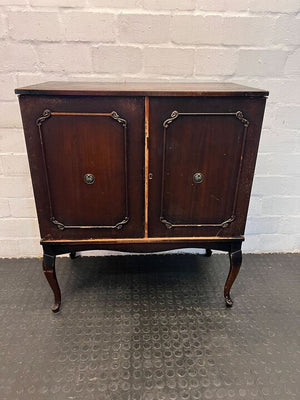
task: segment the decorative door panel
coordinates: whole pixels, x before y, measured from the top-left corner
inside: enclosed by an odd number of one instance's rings
[[[57,225],[59,229],[82,228],[88,227],[101,229],[114,228],[120,229],[129,221],[128,206],[127,147],[127,121],[119,116],[115,111],[111,113],[78,113],[58,112],[45,110],[42,116],[37,123],[39,128],[49,188],[51,213],[52,222]]]
[[[246,115],[229,100],[219,101],[200,99],[165,99],[156,104],[156,99],[152,99],[150,105],[150,148],[149,153],[150,161],[149,170],[152,177],[149,188],[149,236],[212,236],[219,235],[235,221],[237,201],[245,146],[249,122]]]
[[[84,230],[87,237],[104,237],[143,236],[143,157],[140,153],[143,149],[143,131],[137,130],[137,125],[143,126],[143,101],[134,99],[97,99],[90,98],[90,108],[86,101],[83,107],[79,106],[80,99],[71,99],[68,105],[59,100],[57,105],[51,98],[52,104],[44,102],[44,109],[36,121],[36,130],[35,134],[39,140],[44,182],[48,203],[48,213],[49,221],[62,237],[85,235]],[[128,190],[134,186],[136,196]],[[137,143],[141,141],[141,146],[137,149]]]

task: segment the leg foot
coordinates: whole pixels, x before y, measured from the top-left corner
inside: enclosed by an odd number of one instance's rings
[[[210,249],[206,249],[205,255],[206,257],[210,257],[212,254],[212,250]]]
[[[79,256],[75,253],[77,252],[71,252],[69,255],[71,259],[74,259],[78,257]]]
[[[230,295],[226,295],[225,297],[224,295],[225,301],[225,303],[227,307],[232,307],[233,303],[232,298],[231,300]]]
[[[224,290],[224,294],[225,302],[227,307],[232,307],[233,303],[233,302],[230,296],[230,291],[233,284],[239,272],[241,266],[242,260],[242,256],[241,245],[240,243],[238,244],[234,244],[231,249],[229,253],[230,263],[230,268],[228,276],[225,285]]]
[[[54,312],[58,312],[61,304],[61,294],[60,290],[56,276],[55,269],[55,255],[49,255],[44,253],[43,260],[43,270],[46,278],[54,294],[54,304],[52,307],[52,311]]]

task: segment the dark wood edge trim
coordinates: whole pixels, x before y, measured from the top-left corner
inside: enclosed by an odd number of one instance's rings
[[[150,91],[110,90],[106,91],[96,90],[84,90],[42,89],[34,89],[18,88],[14,90],[16,95],[39,95],[62,96],[129,96],[146,97],[144,96],[153,97],[179,97],[177,96],[185,97],[239,97],[243,98],[248,97],[269,97],[269,91],[248,91],[243,92],[237,91],[226,92],[226,90],[218,92],[202,91],[193,91],[189,90],[185,91],[167,91],[169,90],[162,91],[148,90]]]
[[[185,237],[160,237],[138,238],[133,238],[111,239],[84,239],[80,240],[74,239],[66,240],[68,239],[61,239],[57,240],[53,239],[41,239],[40,244],[60,245],[69,244],[112,244],[145,243],[178,242],[187,242],[191,243],[202,242],[229,242],[238,241],[240,242],[245,240],[245,237],[242,235],[235,237]]]
[[[235,219],[235,213],[237,200],[238,190],[244,154],[247,131],[250,121],[245,118],[242,111],[238,111],[230,113],[181,113],[176,110],[174,110],[169,118],[163,121],[163,126],[164,130],[163,137],[163,157],[161,189],[161,202],[160,220],[168,229],[177,228],[187,228],[194,227],[198,228],[205,227],[214,227],[227,228]],[[166,133],[167,129],[171,123],[180,116],[233,116],[237,118],[244,126],[243,135],[243,140],[241,152],[241,155],[234,198],[232,211],[230,217],[220,223],[208,224],[174,224],[167,220],[164,216],[164,186],[165,168],[166,146]]]
[[[110,250],[135,253],[149,253],[166,251],[185,248],[197,248],[219,250],[228,252],[232,250],[233,247],[237,246],[241,246],[243,239],[231,238],[227,240],[220,240],[216,237],[215,240],[202,240],[194,241],[180,240],[176,241],[172,240],[161,242],[162,241],[152,242],[147,241],[143,242],[137,242],[121,243],[123,242],[108,243],[96,241],[87,241],[51,242],[42,242],[43,250],[49,254],[56,255],[61,254],[79,252],[77,251],[100,250]]]
[[[47,109],[45,109],[40,117],[36,120],[36,124],[38,128],[40,144],[41,148],[43,165],[44,169],[46,186],[48,201],[49,205],[50,221],[53,215],[52,204],[52,202],[50,188],[48,174],[48,170],[45,153],[43,138],[42,129],[42,123],[47,119],[51,117],[51,111]]]
[[[91,113],[55,112],[45,109],[40,117],[35,121],[38,128],[44,168],[45,172],[46,183],[50,215],[50,220],[59,230],[72,229],[121,229],[129,220],[128,184],[128,176],[127,143],[127,120],[121,118],[117,112],[113,111],[109,113]],[[50,187],[49,183],[48,170],[43,140],[42,123],[52,116],[99,116],[110,117],[112,118],[122,125],[124,137],[124,169],[125,191],[125,216],[122,221],[117,222],[113,225],[106,226],[98,225],[86,226],[88,225],[66,225],[62,222],[57,220],[54,215],[53,211]]]
[[[145,139],[144,148],[144,237],[147,238],[148,236],[149,204],[149,97],[145,96],[144,102],[145,134],[144,141]]]

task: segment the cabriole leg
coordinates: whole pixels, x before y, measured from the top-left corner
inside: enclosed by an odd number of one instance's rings
[[[234,304],[230,296],[230,290],[239,272],[241,266],[242,260],[241,242],[240,244],[236,244],[232,245],[231,249],[229,252],[230,264],[230,268],[228,276],[225,285],[224,290],[224,294],[226,305],[226,306],[230,307]]]
[[[43,258],[43,270],[47,280],[54,294],[54,304],[52,307],[52,311],[54,312],[58,312],[61,304],[61,294],[60,290],[56,276],[55,269],[55,255],[51,255],[47,254],[44,253]]]

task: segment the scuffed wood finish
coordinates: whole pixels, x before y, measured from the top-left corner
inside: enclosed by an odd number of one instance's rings
[[[229,253],[230,263],[230,268],[229,272],[224,288],[224,296],[227,308],[228,307],[232,307],[233,303],[233,302],[230,295],[230,291],[233,284],[239,272],[241,266],[242,260],[242,258],[241,243],[235,242],[236,243],[232,243]]]
[[[224,289],[225,304],[231,307],[230,289],[238,274],[242,259],[241,249],[262,123],[267,91],[229,83],[120,83],[62,82],[47,82],[18,89],[21,110],[44,255],[43,270],[55,297],[54,312],[59,310],[61,299],[60,291],[55,272],[55,255],[68,253],[73,260],[78,251],[100,249],[136,252],[152,252],[191,247],[204,248],[206,257],[212,256],[212,250],[228,251],[230,258],[230,269]],[[91,181],[84,181],[85,174],[92,174]],[[197,184],[199,176],[204,180]]]
[[[181,241],[188,242],[188,241],[192,242],[213,241],[217,240],[215,236],[211,237],[207,237],[203,236],[204,237],[150,237],[146,238],[146,237],[142,238],[108,239],[96,239],[80,240],[80,242],[73,239],[51,240],[41,240],[42,244],[69,243],[74,243],[101,244],[109,244],[130,243],[134,244],[139,243],[145,243],[168,242],[172,242]],[[227,242],[235,241],[235,240],[239,241],[244,240],[243,236],[239,237],[222,237],[218,238],[218,241]]]
[[[19,97],[33,185],[35,195],[41,235],[43,239],[79,238],[83,239],[95,237],[144,237],[144,179],[143,175],[144,159],[143,151],[144,141],[144,99],[137,97],[77,97],[71,98],[63,96],[31,96],[23,95]],[[121,229],[113,228],[95,229],[91,226],[114,226],[127,216],[126,197],[128,204],[128,221],[122,225]],[[50,221],[53,216],[57,222],[70,226],[82,226],[82,229],[58,229],[59,225]],[[127,134],[125,139],[123,124],[111,116],[113,110],[127,123]],[[84,182],[84,175],[89,173],[95,176],[94,184],[89,185]],[[43,115],[44,110],[50,110],[51,116],[40,122],[40,131],[36,121]],[[125,164],[127,164],[127,189],[125,179]]]
[[[144,172],[145,172],[144,176],[145,182],[145,204],[144,202],[145,210],[144,214],[145,216],[144,237],[147,238],[148,236],[148,209],[149,205],[148,202],[149,194],[148,196],[149,189],[148,191],[149,183],[149,130],[149,97],[145,97],[145,149],[145,153],[144,158],[145,156]]]
[[[52,307],[52,311],[55,313],[58,312],[61,304],[61,292],[58,283],[56,275],[55,266],[55,262],[56,256],[52,254],[48,254],[44,251],[43,260],[43,271],[46,278],[53,292],[54,296],[54,303]]]
[[[144,241],[136,239],[135,241],[111,242],[93,241],[95,242],[82,240],[80,241],[42,242],[42,245],[45,251],[49,254],[63,254],[75,251],[83,251],[96,249],[103,250],[128,251],[133,253],[154,252],[193,247],[194,248],[211,249],[220,250],[228,252],[232,249],[232,243],[241,243],[243,239],[236,239],[238,238],[230,239],[230,238],[222,240],[204,240],[206,239],[190,241],[182,238],[179,240],[175,240],[171,239],[167,240],[154,240]]]
[[[233,83],[215,82],[151,82],[147,83],[141,82],[123,82],[117,83],[95,82],[71,82],[52,81],[19,88],[15,89],[16,94],[54,95],[75,96],[84,96],[88,95],[101,96],[189,96],[247,96],[267,96],[269,92],[262,90],[249,87]]]
[[[265,103],[265,98],[248,99],[244,98],[150,98],[150,130],[149,169],[154,178],[149,182],[149,236],[199,236],[236,237],[244,233],[246,219]],[[193,181],[193,175],[198,172],[203,174],[203,182],[198,184]],[[242,112],[243,116],[235,116],[238,111]],[[170,228],[168,221],[175,226]]]

